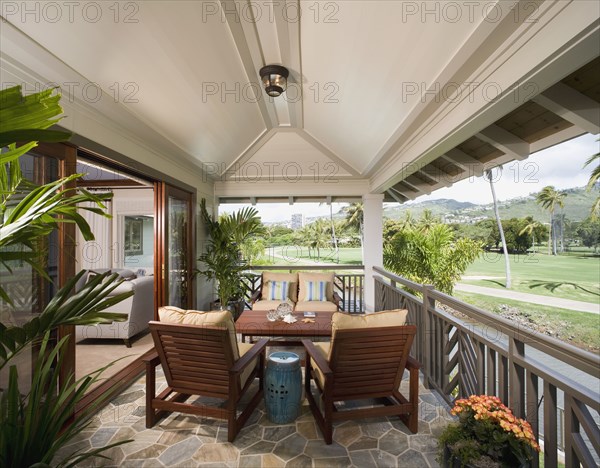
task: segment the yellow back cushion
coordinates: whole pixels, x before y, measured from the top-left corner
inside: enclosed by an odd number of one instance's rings
[[[235,361],[239,360],[239,351],[237,343],[235,324],[232,316],[229,311],[213,311],[209,312],[190,310],[185,310],[172,306],[165,306],[158,309],[159,318],[161,322],[178,324],[191,325],[221,327],[227,329],[229,335]]]
[[[298,296],[297,292],[298,286],[298,273],[275,273],[266,271],[262,273],[263,290],[262,291],[262,299],[267,299],[270,295],[270,282],[276,281],[277,282],[285,281],[289,282],[288,296],[290,300],[294,302],[294,303],[298,301]]]
[[[326,290],[326,295],[327,301],[333,301],[333,290],[334,274],[333,272],[327,273],[299,272],[298,274],[299,288],[298,301],[308,301],[307,282],[317,282],[321,281],[328,282]]]
[[[332,335],[330,353],[333,348],[333,344],[335,339],[336,331],[340,329],[350,329],[373,328],[395,326],[401,326],[405,325],[408,312],[406,309],[396,309],[366,314],[351,314],[339,312],[335,312],[332,317]]]

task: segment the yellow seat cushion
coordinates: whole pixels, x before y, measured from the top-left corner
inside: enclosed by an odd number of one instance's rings
[[[295,311],[303,312],[307,311],[318,312],[336,312],[338,309],[337,305],[333,302],[327,301],[301,301],[296,304]]]
[[[318,351],[327,362],[330,351],[331,347],[331,342],[317,342],[313,343]],[[317,366],[313,360],[311,360],[311,365],[312,369],[316,371],[316,377],[322,390],[324,387],[324,381],[325,383],[324,375],[321,370]]]
[[[267,311],[272,309],[276,309],[283,302],[278,300],[260,300],[253,303],[252,306],[252,311]],[[288,299],[286,302],[290,304],[293,308],[295,304],[290,300]]]
[[[307,301],[308,297],[306,285],[306,281],[315,282],[323,281],[327,282],[326,295],[327,301],[333,301],[333,290],[334,274],[333,272],[327,273],[299,272],[298,275],[299,290],[298,297],[298,301],[301,302]]]
[[[240,382],[242,389],[247,381],[250,375],[256,366],[258,358],[257,356],[242,372],[240,378]],[[249,343],[238,343],[240,358],[244,356],[248,352],[250,351],[255,344]]]
[[[236,336],[235,324],[232,316],[229,311],[210,311],[210,312],[191,310],[186,310],[171,306],[165,306],[158,309],[159,318],[161,322],[178,324],[203,326],[224,327],[228,331],[235,361],[239,360],[240,353]]]
[[[284,273],[266,272],[262,272],[262,282],[263,288],[261,296],[267,298],[265,297],[269,297],[269,283],[275,281],[281,282],[282,281],[286,281],[290,283],[288,291],[288,296],[290,300],[294,303],[298,301],[298,273]]]

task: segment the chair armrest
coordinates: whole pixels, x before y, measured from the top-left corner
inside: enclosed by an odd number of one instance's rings
[[[266,338],[264,338],[259,341],[246,353],[233,365],[229,372],[230,374],[241,373],[259,354],[263,352],[266,347],[269,340]]]
[[[333,302],[334,302],[339,305],[339,304],[342,300],[341,296],[335,291],[333,293]]]
[[[145,356],[142,357],[142,361],[146,364],[150,364],[154,366],[157,366],[160,362],[157,351],[154,351],[149,354]]]
[[[261,291],[260,289],[256,291],[255,291],[250,298],[250,300],[251,304],[252,304],[258,300],[261,296]]]
[[[404,367],[410,370],[411,369],[419,369],[421,368],[421,364],[415,359],[410,356],[407,359],[406,366]]]
[[[323,372],[324,376],[332,375],[333,373],[329,366],[327,361],[323,357],[322,355],[312,342],[312,341],[304,339],[302,343],[308,355],[312,358],[319,369]]]

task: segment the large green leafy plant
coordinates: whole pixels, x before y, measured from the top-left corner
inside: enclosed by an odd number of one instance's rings
[[[399,230],[391,239],[384,244],[384,266],[388,269],[415,282],[434,285],[436,289],[451,295],[454,286],[466,269],[480,254],[482,250],[480,243],[467,238],[455,239],[452,229],[446,225],[437,223],[419,224],[408,226]]]
[[[57,460],[58,451],[87,425],[91,415],[104,400],[99,399],[67,427],[66,422],[73,416],[75,406],[98,378],[103,369],[76,381],[72,374],[59,386],[57,370],[63,365],[67,352],[67,336],[53,346],[52,331],[61,325],[86,325],[126,320],[124,315],[102,311],[130,296],[132,292],[110,295],[121,281],[117,274],[97,275],[75,293],[75,286],[85,272],[80,272],[58,291],[39,315],[21,325],[0,323],[0,370],[9,367],[8,385],[0,390],[0,467],[50,466],[71,466],[125,441],[84,453],[78,451],[65,454]],[[94,240],[88,223],[77,211],[81,202],[94,202],[95,206],[84,209],[106,216],[102,201],[107,198],[71,188],[71,183],[81,175],[74,175],[40,186],[24,179],[18,159],[36,146],[38,141],[55,142],[67,139],[71,134],[47,129],[58,122],[62,110],[59,104],[60,95],[51,90],[24,97],[19,86],[0,91],[0,266],[10,273],[15,262],[26,263],[48,280],[42,259],[43,252],[38,248],[40,239],[48,235],[61,223],[75,223],[86,240]],[[28,393],[20,392],[17,366],[11,363],[19,353],[30,351],[32,344],[38,348]],[[10,293],[0,286],[0,300],[9,305],[13,303]]]
[[[241,298],[243,294],[243,285],[242,280],[244,272],[249,266],[242,254],[240,246],[254,236],[265,232],[256,208],[247,207],[231,214],[224,214],[216,220],[206,210],[206,202],[203,198],[201,202],[201,214],[202,220],[208,231],[209,237],[205,250],[198,260],[204,264],[202,269],[196,271],[210,280],[217,280],[217,293],[222,307],[227,307],[230,301]]]

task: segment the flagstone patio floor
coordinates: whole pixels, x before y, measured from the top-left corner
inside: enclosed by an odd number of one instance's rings
[[[447,406],[438,395],[420,385],[419,432],[412,435],[397,417],[388,417],[339,422],[334,425],[333,444],[328,446],[324,442],[305,399],[300,417],[294,423],[281,425],[271,423],[266,416],[262,401],[233,443],[227,443],[227,425],[222,421],[175,413],[161,420],[151,429],[145,428],[145,376],[114,399],[97,414],[87,428],[80,433],[76,441],[63,449],[70,452],[79,449],[86,450],[101,447],[120,440],[133,439],[130,443],[110,449],[106,454],[109,460],[97,458],[85,462],[82,466],[147,467],[337,467],[436,467],[437,436],[451,419]],[[157,376],[157,387],[165,387],[166,383],[160,367]],[[409,384],[405,379],[401,386]]]

